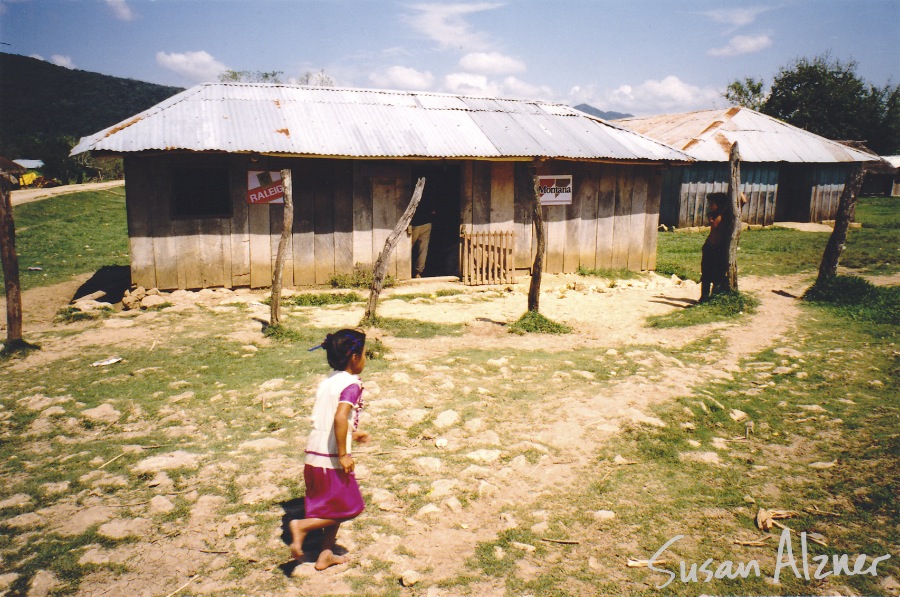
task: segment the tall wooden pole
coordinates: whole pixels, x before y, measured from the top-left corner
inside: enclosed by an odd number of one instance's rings
[[[527,311],[539,312],[539,306],[542,272],[546,242],[543,225],[542,207],[540,202],[539,177],[535,168],[531,170],[533,182],[533,190],[532,205],[536,244],[536,252],[532,268],[531,279],[528,296]]]
[[[738,145],[736,141],[731,147],[729,160],[730,168],[729,193],[730,199],[731,223],[732,227],[728,251],[728,257],[726,274],[727,286],[726,291],[738,292],[737,252],[739,244],[741,229],[741,189],[740,156]]]
[[[849,174],[840,198],[833,231],[826,246],[820,266],[816,284],[824,283],[826,279],[837,275],[837,268],[839,259],[845,246],[850,222],[854,219],[857,197],[864,178],[864,167],[858,163],[853,166]]]
[[[281,297],[283,270],[287,246],[292,233],[293,223],[292,174],[290,169],[282,169],[281,173],[282,183],[284,190],[284,213],[282,230],[278,246],[273,277],[270,305],[270,325],[279,325],[281,318]]]
[[[11,189],[6,179],[5,173],[0,173],[0,255],[2,262],[6,294],[7,330],[6,348],[11,348],[22,343],[22,307],[18,260],[15,248],[15,229],[10,194]]]
[[[410,202],[394,229],[386,240],[384,247],[377,260],[374,268],[372,285],[370,290],[363,322],[375,320],[378,297],[383,288],[384,281],[391,254],[399,240],[400,235],[404,232],[409,225],[422,197],[426,179],[423,177],[418,179]]]

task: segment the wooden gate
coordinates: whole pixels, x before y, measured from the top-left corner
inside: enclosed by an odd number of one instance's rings
[[[461,231],[460,254],[460,265],[462,282],[466,285],[480,285],[514,283],[514,272],[515,268],[514,257],[514,235],[513,231],[491,232],[469,232]]]

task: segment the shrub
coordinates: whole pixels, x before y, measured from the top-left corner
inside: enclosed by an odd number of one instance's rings
[[[808,289],[804,295],[804,300],[830,308],[842,315],[853,319],[895,325],[900,324],[900,286],[877,287],[861,277],[840,275],[827,278],[820,283],[818,282]]]
[[[571,333],[572,329],[567,325],[555,322],[547,318],[536,311],[528,311],[518,320],[509,326],[509,332],[518,334],[533,333],[558,334],[564,334]]]

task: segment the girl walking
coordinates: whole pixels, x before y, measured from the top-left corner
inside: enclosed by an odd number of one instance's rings
[[[304,474],[306,490],[305,503],[306,518],[289,522],[292,539],[290,547],[292,556],[301,562],[305,556],[302,549],[303,541],[310,531],[323,529],[322,549],[314,565],[317,570],[323,570],[331,566],[348,562],[347,556],[338,556],[332,553],[340,524],[359,515],[364,510],[364,503],[354,473],[355,463],[351,453],[351,442],[366,443],[370,435],[358,430],[359,411],[362,407],[362,386],[358,376],[365,367],[365,334],[356,330],[344,329],[328,335],[319,348],[325,348],[328,363],[335,371],[319,385],[312,416],[313,427],[307,443]]]

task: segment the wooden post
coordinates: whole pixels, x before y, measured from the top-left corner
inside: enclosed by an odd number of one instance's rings
[[[426,179],[423,177],[418,179],[410,202],[394,229],[385,241],[385,245],[376,262],[373,274],[373,280],[364,316],[363,322],[375,320],[378,297],[383,288],[384,281],[391,254],[399,240],[400,235],[406,230],[421,200]]]
[[[6,349],[12,348],[22,343],[22,307],[18,260],[15,248],[15,229],[10,195],[11,189],[7,179],[8,175],[4,172],[0,172],[0,254],[4,276],[6,294],[7,328]]]
[[[533,222],[535,229],[535,235],[537,246],[531,274],[532,274],[528,296],[527,311],[539,312],[539,304],[542,272],[546,242],[543,227],[542,207],[540,201],[539,183],[539,178],[535,169],[533,169],[533,196],[532,200],[533,216]]]
[[[826,246],[820,266],[816,284],[824,283],[826,279],[836,277],[838,262],[846,242],[849,225],[854,217],[857,198],[864,176],[864,167],[858,163],[853,166],[849,174],[840,198],[833,231]]]
[[[280,324],[281,318],[281,302],[282,276],[286,250],[292,233],[293,223],[292,178],[291,169],[283,169],[281,172],[282,184],[284,188],[284,210],[283,225],[278,246],[273,277],[270,304],[270,325],[274,326]]]
[[[729,188],[732,231],[731,229],[726,275],[727,285],[726,291],[738,292],[737,253],[741,230],[741,190],[740,157],[738,145],[736,141],[731,147],[729,160],[730,166],[730,175]]]

